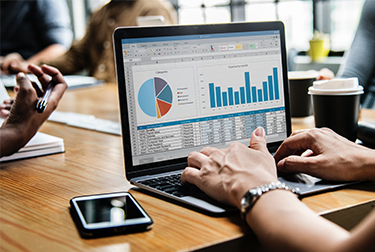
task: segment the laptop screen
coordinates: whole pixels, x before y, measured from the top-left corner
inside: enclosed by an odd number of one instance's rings
[[[268,146],[275,142],[277,146],[290,134],[290,119],[288,110],[285,59],[285,51],[282,30],[274,29],[234,31],[230,29],[222,32],[204,28],[195,34],[185,34],[181,32],[175,35],[161,36],[136,36],[128,38],[121,38],[123,82],[119,79],[119,88],[122,84],[126,92],[119,94],[127,96],[122,102],[126,102],[127,118],[122,118],[123,127],[125,119],[129,136],[131,156],[124,157],[131,160],[133,167],[163,162],[187,157],[193,151],[198,151],[207,146],[224,148],[237,141],[248,145],[252,131],[261,125],[266,131]],[[160,31],[164,34],[167,27],[160,27]]]

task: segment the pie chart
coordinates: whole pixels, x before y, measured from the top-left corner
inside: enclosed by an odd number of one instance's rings
[[[138,93],[138,102],[141,109],[145,114],[151,117],[161,118],[168,113],[172,106],[173,97],[171,88],[169,84],[163,79],[158,77],[154,77],[145,81],[141,86]]]

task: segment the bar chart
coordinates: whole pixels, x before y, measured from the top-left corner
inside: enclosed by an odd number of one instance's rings
[[[229,85],[225,90],[219,85],[217,85],[213,82],[208,83],[209,93],[209,102],[211,108],[215,108],[238,105],[245,104],[255,103],[278,100],[280,99],[279,83],[278,74],[278,67],[272,67],[269,75],[265,76],[263,83],[251,83],[251,74],[249,71],[245,71],[243,75],[245,86],[234,85]],[[234,86],[238,87],[234,90]]]

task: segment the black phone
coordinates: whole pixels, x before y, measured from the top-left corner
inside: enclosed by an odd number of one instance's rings
[[[152,219],[130,193],[126,192],[118,192],[113,193],[81,196],[75,197],[70,200],[70,210],[72,217],[75,222],[80,234],[82,238],[91,238],[107,236],[118,234],[138,232],[146,231],[151,229],[153,225]]]

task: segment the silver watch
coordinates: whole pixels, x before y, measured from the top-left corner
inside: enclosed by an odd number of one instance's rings
[[[246,192],[245,194],[241,200],[241,210],[242,216],[245,220],[245,217],[248,211],[252,208],[255,203],[260,197],[263,194],[271,190],[277,189],[281,189],[288,190],[298,195],[299,197],[300,193],[300,189],[289,186],[287,184],[280,182],[275,182],[277,183],[272,182],[272,183],[253,188]]]

